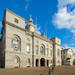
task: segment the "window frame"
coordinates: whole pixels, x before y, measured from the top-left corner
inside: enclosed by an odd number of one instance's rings
[[[30,44],[27,43],[26,46],[26,52],[29,53],[30,53]],[[29,50],[27,50],[28,48],[29,45]]]
[[[21,51],[21,39],[19,37],[15,36],[12,40],[12,48],[17,51]]]
[[[45,45],[41,45],[40,48],[40,53],[41,55],[45,55]]]
[[[39,52],[39,46],[35,46],[35,52],[38,56]]]
[[[16,18],[14,18],[14,22],[18,24],[19,22],[20,21]]]

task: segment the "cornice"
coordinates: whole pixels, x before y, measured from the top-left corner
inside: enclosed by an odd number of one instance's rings
[[[52,43],[52,41],[48,39],[47,38],[35,33],[34,32],[34,37],[36,37],[47,42]]]
[[[10,25],[10,26],[14,27],[23,31],[27,31],[25,29],[15,25],[16,24],[11,23],[7,21],[6,24]]]
[[[55,45],[61,46],[61,45],[57,43],[52,43]]]
[[[7,22],[5,23],[11,26],[21,30],[25,32],[26,35],[28,35],[32,36],[32,32],[30,32],[26,30],[25,29],[15,25],[16,24],[9,23],[11,22]]]
[[[42,36],[38,34],[36,34],[32,32],[30,32],[26,30],[25,29],[15,25],[15,24],[8,22],[5,23],[11,26],[21,30],[25,32],[26,35],[29,35],[33,37],[36,37],[47,42],[52,43],[52,41],[48,39],[47,38]]]

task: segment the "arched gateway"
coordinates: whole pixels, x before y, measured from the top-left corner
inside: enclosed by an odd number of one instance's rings
[[[46,59],[42,58],[40,60],[40,66],[45,66],[45,60]]]

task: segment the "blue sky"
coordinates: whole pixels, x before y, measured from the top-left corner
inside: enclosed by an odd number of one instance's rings
[[[1,0],[0,3],[0,32],[1,30],[2,25],[1,27],[1,25],[4,13],[5,8],[6,8],[12,11],[17,14],[26,19],[26,24],[30,14],[32,14],[32,19],[33,17],[34,24],[36,24],[36,15],[37,17],[37,28],[41,33],[45,32],[45,26],[47,23],[47,34],[48,38],[54,37],[55,36],[61,39],[62,39],[62,47],[66,48],[70,48],[69,47],[73,49],[75,49],[75,22],[74,24],[75,20],[75,0]]]

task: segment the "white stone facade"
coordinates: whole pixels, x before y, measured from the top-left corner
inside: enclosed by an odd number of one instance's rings
[[[28,23],[26,28],[25,25],[25,19],[6,9],[5,12],[3,21],[2,36],[2,46],[3,44],[1,52],[2,53],[2,57],[0,59],[1,59],[0,63],[1,62],[2,67],[9,68],[13,68],[18,67],[20,68],[27,67],[31,66],[29,67],[35,67],[46,66],[53,65],[57,66],[61,65],[61,40],[59,38],[55,37],[51,39],[48,39],[43,33],[43,35],[35,33],[35,29],[36,29],[34,25],[33,26],[33,22],[32,18],[29,18]]]

